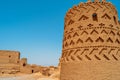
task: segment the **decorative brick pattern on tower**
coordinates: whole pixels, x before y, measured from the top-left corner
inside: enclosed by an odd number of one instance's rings
[[[106,2],[106,0],[102,0],[102,2],[98,1],[100,0],[96,0],[93,2],[90,1],[92,0],[88,0],[88,2],[86,3],[81,3],[77,6],[75,6],[68,11],[65,18],[64,37],[63,41],[63,45],[62,56],[60,61],[61,65],[61,71],[60,80],[120,80],[120,34],[120,24],[119,24],[117,11],[113,5],[109,2]]]

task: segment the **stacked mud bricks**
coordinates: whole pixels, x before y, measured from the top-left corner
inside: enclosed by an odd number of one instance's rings
[[[16,51],[1,50],[0,51],[0,74],[9,74],[24,73],[28,73],[26,74],[30,73],[29,74],[37,72],[39,72],[39,66],[35,65],[31,65],[27,63],[27,58],[22,58],[21,60],[20,56],[20,52]]]
[[[118,16],[117,11],[114,5],[111,4],[113,3],[108,2],[105,0],[99,1],[101,0],[95,0],[92,2],[91,0],[87,0],[89,1],[85,3],[81,3],[77,6],[75,6],[68,11],[65,17],[64,37],[63,41],[63,45],[62,56],[60,60],[61,65],[61,69],[60,80],[120,80],[120,24],[118,20]]]

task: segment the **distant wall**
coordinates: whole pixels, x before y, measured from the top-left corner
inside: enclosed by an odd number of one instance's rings
[[[12,51],[0,50],[0,74],[15,74],[19,72],[24,73],[29,73],[27,74],[35,73],[40,71],[39,66],[35,65],[31,65],[27,64],[27,58],[21,58],[20,60],[20,52],[14,51]]]
[[[0,50],[0,64],[14,63],[15,64],[19,63],[20,57],[20,52],[14,51],[8,51]]]

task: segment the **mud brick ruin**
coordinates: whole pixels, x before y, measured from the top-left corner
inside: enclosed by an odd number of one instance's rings
[[[29,74],[39,72],[43,75],[46,76],[50,76],[51,75],[56,71],[58,71],[58,68],[53,66],[51,66],[47,67],[33,64],[32,65],[27,63],[27,58],[20,58],[20,52],[16,51],[10,51],[4,50],[0,50],[0,76],[4,74],[15,74],[20,73]]]
[[[60,80],[120,80],[120,23],[118,20],[118,16],[117,11],[115,7],[112,3],[108,2],[105,0],[94,0],[93,2],[90,0],[87,1],[89,2],[83,3],[82,2],[77,6],[75,6],[68,11],[65,17],[64,37],[63,41],[63,45],[62,56],[60,60],[61,70]]]
[[[14,51],[10,51],[0,50],[0,74],[16,74],[17,72],[26,73],[31,73],[38,72],[39,71],[39,67],[34,65],[31,65],[27,64],[27,59],[25,58],[20,59],[20,52]]]

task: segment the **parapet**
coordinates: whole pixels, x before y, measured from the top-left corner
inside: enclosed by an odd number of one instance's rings
[[[93,1],[95,2],[91,2],[91,0],[87,0],[89,1],[85,3],[81,2],[79,5],[72,7],[74,8],[69,9],[69,10],[66,15],[65,18],[65,27],[70,24],[74,23],[75,22],[74,19],[75,21],[78,16],[79,14],[79,16],[82,15],[86,15],[87,14],[88,15],[92,13],[92,14],[95,13],[99,14],[103,13],[101,14],[105,13],[103,14],[107,13],[107,15],[112,16],[116,16],[117,19],[118,17],[117,10],[116,10],[114,5],[112,3],[108,2],[105,1],[107,0],[102,0],[101,2],[98,0]],[[72,17],[73,20],[69,21]]]
[[[101,1],[99,0],[94,0],[93,2],[99,2]],[[106,0],[102,0],[102,2],[106,2]],[[88,2],[92,2],[91,0],[86,1]]]

